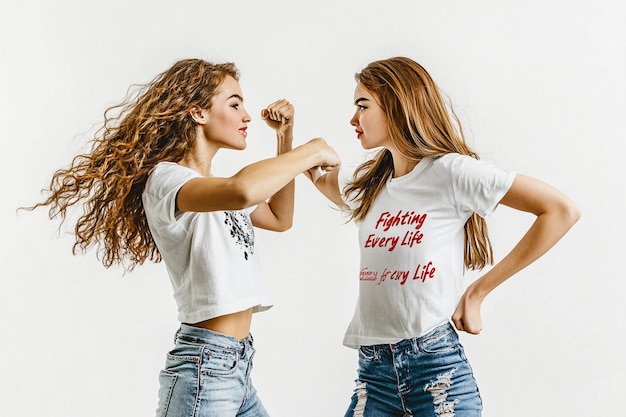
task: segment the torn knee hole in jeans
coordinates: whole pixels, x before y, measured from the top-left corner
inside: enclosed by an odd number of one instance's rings
[[[448,394],[448,390],[452,385],[452,377],[456,370],[455,368],[449,372],[438,376],[436,380],[425,385],[424,390],[426,392],[430,392],[432,396],[436,414],[441,417],[454,417],[455,415],[454,407],[459,401],[458,399],[451,401],[447,401]]]
[[[353,417],[359,417],[363,416],[365,410],[365,406],[367,399],[367,384],[362,381],[357,381],[355,389],[355,393],[357,397],[357,402],[354,409]]]

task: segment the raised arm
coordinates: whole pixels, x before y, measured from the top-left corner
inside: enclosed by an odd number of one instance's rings
[[[252,222],[257,227],[275,231],[284,231],[288,229],[292,226],[293,220],[295,189],[295,182],[293,178],[287,184],[271,196],[267,202],[261,202],[251,215]],[[292,150],[294,118],[294,106],[286,100],[278,100],[263,110],[261,116],[271,128],[275,130],[277,138],[277,155],[281,155]]]
[[[533,262],[543,255],[558,242],[580,217],[580,212],[574,203],[564,194],[547,184],[535,179],[518,174],[515,179],[510,189],[500,202],[505,205],[521,211],[532,213],[537,216],[536,220],[514,248],[499,263],[469,286],[461,299],[452,319],[457,329],[477,335],[482,329],[482,322],[480,314],[481,303],[490,292],[513,275]]]
[[[231,177],[227,178],[211,177],[203,177],[192,179],[182,186],[177,197],[178,208],[182,211],[197,211],[197,212],[241,209],[262,203],[288,184],[294,177],[312,167],[322,164],[336,165],[340,162],[333,149],[321,138],[316,138],[283,154],[248,165]]]

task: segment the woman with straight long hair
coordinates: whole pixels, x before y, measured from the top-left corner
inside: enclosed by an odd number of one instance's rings
[[[486,164],[466,144],[460,124],[427,71],[413,60],[403,56],[371,62],[356,77],[354,100],[356,111],[351,120],[363,149],[379,151],[348,175],[311,169],[308,174],[320,191],[339,207],[345,209],[358,226],[361,257],[359,295],[354,315],[344,337],[344,345],[359,350],[359,364],[355,390],[346,417],[416,416],[441,416],[472,417],[481,415],[482,403],[472,371],[459,341],[457,331],[479,334],[483,327],[480,311],[481,303],[492,290],[545,253],[569,230],[579,217],[579,210],[564,194],[541,181]],[[493,257],[484,217],[492,213],[499,203],[535,215],[536,220],[511,252],[465,289],[462,278],[464,269],[479,270],[492,263]]]

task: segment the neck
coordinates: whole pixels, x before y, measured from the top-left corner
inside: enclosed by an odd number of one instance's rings
[[[191,149],[178,163],[181,165],[192,169],[205,177],[209,177],[211,170],[211,163],[213,158],[217,152],[218,148],[211,146],[210,142],[204,139],[203,132],[199,129],[195,140]]]
[[[211,170],[211,157],[205,157],[196,155],[191,152],[188,154],[178,162],[181,165],[192,169],[200,174],[205,177],[209,177]]]
[[[392,176],[395,178],[403,176],[407,174],[412,171],[419,161],[415,160],[409,159],[401,155],[397,152],[392,151],[392,154],[394,169]]]

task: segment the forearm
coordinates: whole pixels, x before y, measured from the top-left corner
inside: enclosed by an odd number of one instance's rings
[[[539,215],[528,231],[508,255],[504,258],[489,271],[470,286],[470,291],[480,299],[484,299],[491,291],[518,272],[542,256],[548,251],[559,241],[578,219],[579,214],[574,207],[563,207],[561,211],[547,212]]]
[[[469,286],[462,297],[452,318],[457,329],[466,331],[472,334],[478,334],[482,329],[482,321],[480,317],[480,307],[484,299],[488,294],[505,281],[543,255],[555,245],[579,218],[580,214],[577,207],[563,194],[549,185],[529,177],[518,174],[509,190],[499,203],[518,210],[535,214],[536,220],[517,244],[499,263]]]
[[[275,216],[277,221],[282,225],[281,230],[285,230],[291,227],[293,221],[295,190],[295,180],[293,179],[269,198],[268,205]],[[277,132],[277,156],[282,155],[292,150],[293,137],[292,128],[285,132]]]
[[[290,151],[269,159],[262,160],[247,166],[234,175],[231,179],[231,186],[237,189],[246,198],[246,203],[250,205],[257,204],[266,200],[288,185],[300,173],[316,165],[319,155],[304,144]]]
[[[326,173],[318,178],[314,178],[311,174],[308,175],[313,182],[315,186],[322,194],[339,208],[342,209],[349,209],[343,198],[339,187],[339,183],[338,179],[339,169],[334,170]]]

